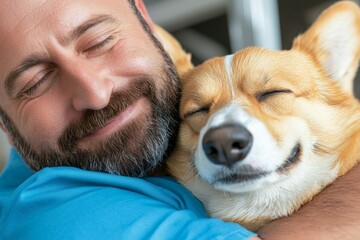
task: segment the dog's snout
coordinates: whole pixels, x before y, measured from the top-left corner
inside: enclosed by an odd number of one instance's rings
[[[252,145],[253,139],[252,135],[244,126],[238,125],[227,125],[219,127],[213,128],[208,130],[203,139],[203,149],[205,153],[209,160],[215,164],[225,165],[229,167],[242,160],[246,157],[250,150]]]

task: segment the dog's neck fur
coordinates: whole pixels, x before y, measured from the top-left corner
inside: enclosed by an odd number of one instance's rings
[[[349,108],[349,119],[347,125],[345,125],[343,141],[338,143],[340,144],[334,149],[339,149],[339,157],[338,155],[339,160],[342,164],[338,175],[342,175],[352,168],[355,164],[359,162],[360,158],[360,107],[358,103],[356,107]]]

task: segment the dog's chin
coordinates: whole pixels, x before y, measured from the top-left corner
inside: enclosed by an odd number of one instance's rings
[[[275,172],[260,172],[257,174],[252,175],[244,174],[231,174],[225,177],[215,181],[211,184],[218,190],[225,191],[235,193],[239,193],[255,191],[274,183],[280,181],[281,175]]]
[[[268,186],[277,182],[283,181],[285,179],[289,176],[288,172],[295,167],[300,162],[302,150],[301,152],[301,144],[296,144],[290,152],[289,156],[287,158],[280,167],[276,168],[272,171],[264,171],[260,169],[254,169],[253,167],[246,165],[242,165],[235,170],[223,170],[217,173],[213,179],[210,184],[214,186],[216,189],[229,192],[238,193],[253,191],[255,191]]]

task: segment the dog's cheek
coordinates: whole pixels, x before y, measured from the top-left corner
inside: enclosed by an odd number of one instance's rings
[[[192,129],[187,123],[182,123],[180,127],[179,135],[178,137],[181,149],[186,151],[186,152],[191,154],[197,147],[197,145],[199,134]]]
[[[185,118],[185,123],[188,127],[188,128],[192,130],[192,131],[195,135],[199,135],[200,132],[202,128],[206,125],[208,117],[207,114],[203,113],[199,114],[195,114],[197,115],[190,117],[186,119]]]

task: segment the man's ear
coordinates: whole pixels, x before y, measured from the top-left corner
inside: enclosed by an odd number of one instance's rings
[[[356,3],[348,1],[340,1],[325,10],[305,33],[296,38],[293,44],[293,49],[297,49],[303,52],[309,53],[314,60],[320,64],[320,65],[331,78],[336,81],[348,92],[353,94],[353,81],[357,70],[360,57],[360,9]]]
[[[154,31],[154,24],[150,16],[147,11],[145,4],[144,5],[143,0],[135,0],[135,3],[138,9],[145,20],[149,26],[152,31]]]

